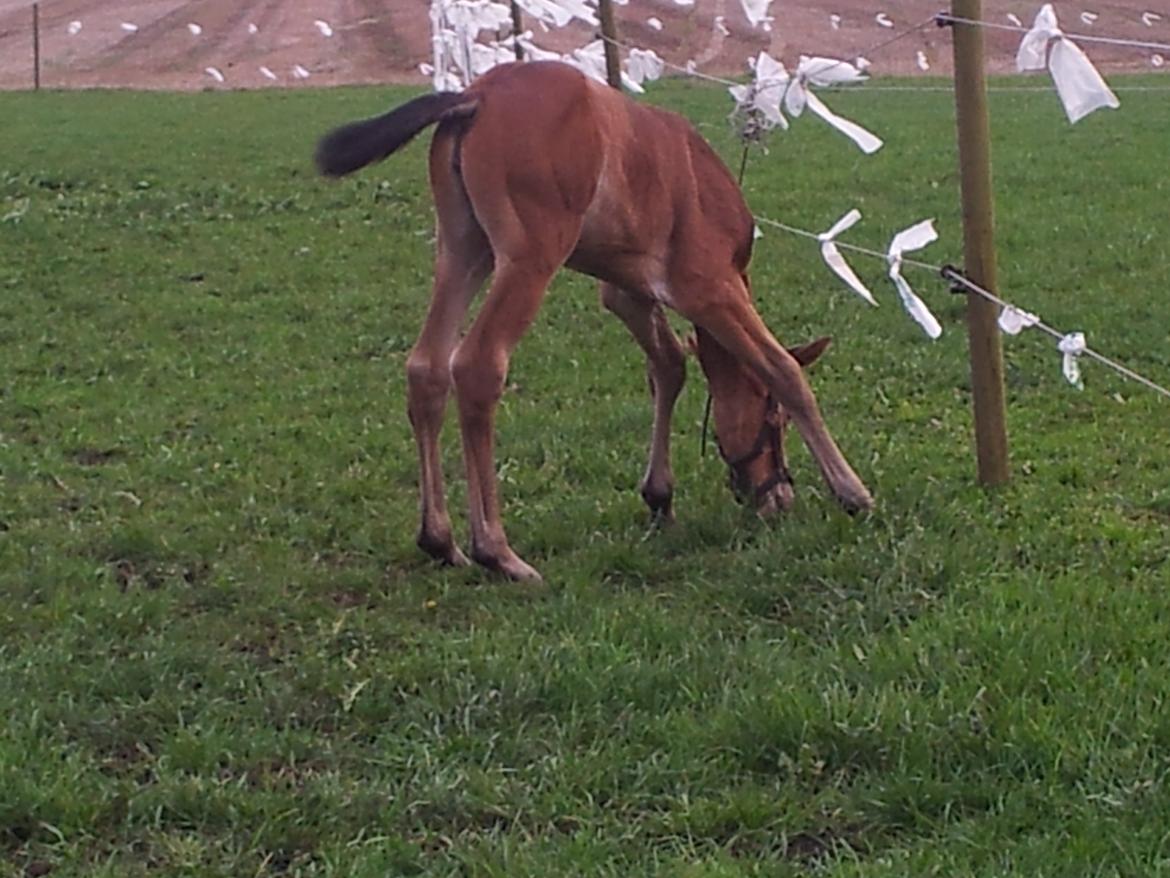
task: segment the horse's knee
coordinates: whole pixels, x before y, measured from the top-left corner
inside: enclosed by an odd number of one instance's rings
[[[502,394],[507,370],[505,358],[479,347],[469,345],[465,342],[456,349],[450,364],[450,375],[455,388],[461,411],[474,411],[494,406]]]
[[[437,411],[441,412],[445,404],[451,381],[450,370],[447,362],[438,362],[433,358],[416,351],[409,355],[406,368],[407,379],[408,413],[413,422]]]

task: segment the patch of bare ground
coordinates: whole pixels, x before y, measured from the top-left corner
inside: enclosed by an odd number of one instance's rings
[[[431,57],[429,0],[46,0],[39,4],[43,85],[55,88],[95,87],[180,90],[386,83],[426,83],[417,66]],[[688,8],[670,0],[632,0],[618,9],[620,35],[626,43],[656,50],[675,65],[693,60],[706,72],[723,75],[744,72],[746,59],[764,49],[791,64],[802,54],[870,58],[875,75],[920,74],[919,52],[934,74],[950,73],[950,35],[930,21],[943,5],[933,0],[893,0],[883,5],[864,0],[826,0],[800,4],[776,2],[771,32],[750,26],[737,0],[698,0]],[[32,14],[28,0],[0,0],[0,89],[28,88],[33,81]],[[1170,16],[1148,27],[1140,19],[1148,0],[1112,0],[1091,26],[1079,21],[1080,7],[1058,5],[1067,29],[1131,39],[1170,42]],[[1152,70],[1149,50],[1092,44],[1089,54],[1103,71]],[[524,25],[534,31],[537,44],[563,52],[592,39],[592,29],[582,24],[547,34],[528,16]],[[986,34],[991,70],[1010,73],[1020,34],[990,29]],[[1028,22],[1038,5],[1030,0],[993,0],[984,6],[987,19],[1006,25],[1010,13]],[[894,27],[882,27],[874,16],[883,9]],[[333,34],[325,37],[314,22],[327,21]],[[220,85],[206,70],[217,68],[226,80]],[[714,25],[717,17],[725,24],[726,34]],[[661,31],[652,26],[651,18],[663,22]],[[298,79],[298,66],[310,75]],[[834,28],[829,15],[841,16]]]

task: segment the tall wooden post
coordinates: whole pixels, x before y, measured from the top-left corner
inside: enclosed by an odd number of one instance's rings
[[[41,63],[39,23],[39,3],[35,1],[32,5],[33,52],[34,82],[34,89],[39,91],[41,82]]]
[[[519,42],[519,38],[522,31],[522,17],[521,10],[516,0],[511,0],[510,5],[512,28],[513,47],[516,61],[524,61],[524,51]]]
[[[601,32],[604,39],[604,47],[608,84],[617,89],[621,90],[621,71],[617,43],[618,37],[613,7],[613,0],[598,0],[598,6]]]
[[[981,26],[952,22],[953,34],[958,148],[960,165],[966,277],[993,293],[997,288],[997,272],[994,236],[994,211],[990,156],[990,129],[987,102],[983,32]],[[967,315],[979,482],[988,486],[1005,484],[1010,478],[1001,339],[997,324],[997,306],[972,292],[967,295]],[[952,0],[953,17],[980,21],[982,0]]]

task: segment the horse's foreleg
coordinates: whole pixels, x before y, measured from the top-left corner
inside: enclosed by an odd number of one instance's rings
[[[472,327],[458,347],[452,360],[452,376],[456,389],[468,482],[468,495],[472,556],[475,561],[514,579],[540,581],[540,574],[517,555],[509,546],[502,522],[494,462],[494,433],[495,411],[504,387],[510,357],[517,343],[536,315],[552,275],[550,270],[511,262],[497,268],[486,300]]]
[[[742,281],[738,278],[715,288],[717,292],[683,311],[688,318],[711,333],[719,343],[755,372],[790,416],[819,467],[829,487],[845,509],[853,513],[873,506],[872,496],[845,458],[827,428],[812,390],[798,361],[772,335],[752,305]]]
[[[620,318],[646,354],[648,378],[654,405],[654,416],[648,462],[641,484],[641,495],[657,520],[673,521],[672,501],[674,480],[670,458],[670,434],[673,409],[684,384],[686,375],[685,354],[661,307],[651,300],[604,282],[600,288],[601,300],[605,308]]]

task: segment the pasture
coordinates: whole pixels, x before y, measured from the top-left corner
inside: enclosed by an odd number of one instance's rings
[[[384,109],[410,93],[397,88],[268,93],[0,95],[0,722],[0,875],[647,876],[1153,875],[1170,867],[1170,599],[1167,574],[1170,479],[1167,402],[1087,361],[1083,393],[1065,385],[1053,341],[1031,334],[1005,341],[1014,482],[993,494],[975,487],[962,300],[911,268],[906,275],[944,322],[945,336],[933,344],[904,316],[880,263],[849,257],[883,303],[874,310],[835,281],[811,242],[766,229],[752,264],[759,310],[788,344],[829,333],[836,343],[810,374],[832,432],[877,499],[875,512],[853,521],[835,508],[795,434],[789,439],[798,508],[770,526],[734,505],[718,455],[699,456],[703,377],[693,360],[675,425],[676,527],[651,533],[637,489],[651,424],[641,354],[584,279],[562,275],[516,355],[499,419],[498,460],[511,541],[547,578],[539,589],[431,564],[414,548],[416,455],[405,415],[403,364],[427,304],[432,233],[422,139],[399,157],[336,185],[316,179],[308,165],[316,137],[334,124]],[[1006,297],[1164,384],[1170,379],[1170,253],[1164,223],[1170,107],[1165,92],[1121,92],[1122,108],[1069,127],[1052,92],[993,94],[1001,287]],[[892,232],[933,215],[943,237],[923,258],[962,262],[950,95],[864,91],[825,99],[888,140],[870,159],[810,117],[751,158],[745,190],[755,213],[819,231],[856,205],[867,218],[843,239],[884,250]],[[677,82],[654,85],[649,98],[687,114],[732,164],[739,158],[722,90]],[[452,411],[444,445],[455,524],[464,540],[463,483]]]

